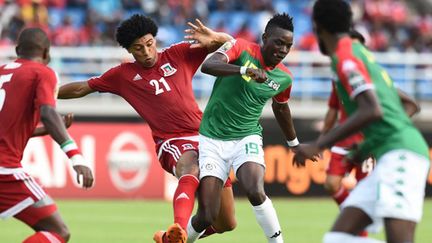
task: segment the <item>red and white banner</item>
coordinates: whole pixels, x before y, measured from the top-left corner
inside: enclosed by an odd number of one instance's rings
[[[36,178],[48,193],[56,198],[165,198],[165,173],[161,168],[156,156],[150,130],[146,124],[126,123],[74,123],[68,130],[78,145],[84,157],[91,163],[95,176],[95,186],[90,190],[82,190],[76,182],[76,176],[66,156],[60,148],[49,136],[32,138],[27,145],[22,162],[26,171]]]

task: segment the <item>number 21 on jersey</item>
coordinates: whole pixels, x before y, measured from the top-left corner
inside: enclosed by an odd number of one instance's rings
[[[155,95],[158,95],[166,91],[168,92],[172,90],[171,89],[169,85],[164,78],[165,77],[161,77],[159,80],[155,80],[155,79],[149,81],[150,84],[154,87],[155,87]],[[161,85],[162,83],[162,87]]]

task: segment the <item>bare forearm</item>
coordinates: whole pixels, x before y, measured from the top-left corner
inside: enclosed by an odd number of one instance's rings
[[[289,107],[288,105],[284,105],[278,104],[274,102],[272,105],[273,112],[277,121],[287,140],[290,141],[296,138],[296,134]]]
[[[324,124],[322,129],[321,134],[325,134],[326,133],[333,128],[337,120],[337,110],[333,108],[329,108],[329,109],[326,114],[324,120]]]
[[[41,121],[43,124],[46,130],[51,136],[58,144],[62,144],[64,142],[69,139],[66,129],[63,123],[63,120],[60,115],[56,112],[54,108],[47,106],[42,106],[41,109]]]
[[[34,131],[31,137],[44,136],[48,134],[48,132],[45,128],[44,126],[39,126],[41,127],[37,127]]]
[[[233,37],[226,33],[222,32],[216,32],[214,36],[214,38],[208,46],[206,46],[207,49],[209,53],[216,51],[216,50],[226,42],[232,39],[233,39]]]
[[[60,87],[58,95],[59,100],[60,99],[66,99],[79,98],[85,96],[90,93],[95,92],[88,86],[87,82],[74,82],[76,83],[72,83],[66,84]]]
[[[202,72],[210,75],[217,76],[226,76],[240,74],[240,66],[235,65],[227,63],[217,62],[213,61],[209,59],[203,65],[201,69]]]

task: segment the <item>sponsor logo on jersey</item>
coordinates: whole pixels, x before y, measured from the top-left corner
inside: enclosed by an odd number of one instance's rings
[[[138,74],[137,73],[133,79],[133,81],[143,80],[142,79],[142,77]]]
[[[164,73],[164,77],[170,76],[174,74],[177,70],[173,67],[172,67],[170,63],[165,63],[167,64],[164,64],[160,67],[163,71]]]
[[[269,87],[276,91],[280,88],[280,84],[277,82],[273,80],[269,79],[268,78],[265,82]]]
[[[194,148],[194,146],[192,144],[188,143],[187,144],[183,144],[182,146],[183,150],[193,150]]]

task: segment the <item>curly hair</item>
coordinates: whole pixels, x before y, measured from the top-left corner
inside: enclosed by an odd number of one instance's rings
[[[121,22],[116,31],[116,39],[120,46],[126,49],[128,49],[133,42],[137,39],[147,34],[151,34],[155,37],[157,33],[158,28],[154,21],[150,18],[146,16],[139,14],[134,14],[129,18]]]
[[[333,34],[340,33],[347,33],[350,31],[352,24],[352,11],[350,5],[346,1],[342,0],[317,0],[313,7],[313,12],[312,16],[315,23],[324,29]]]
[[[293,22],[293,18],[289,15],[286,13],[277,13],[279,14],[275,14],[268,22],[265,28],[265,32],[272,28],[277,27],[293,32],[294,30]]]

